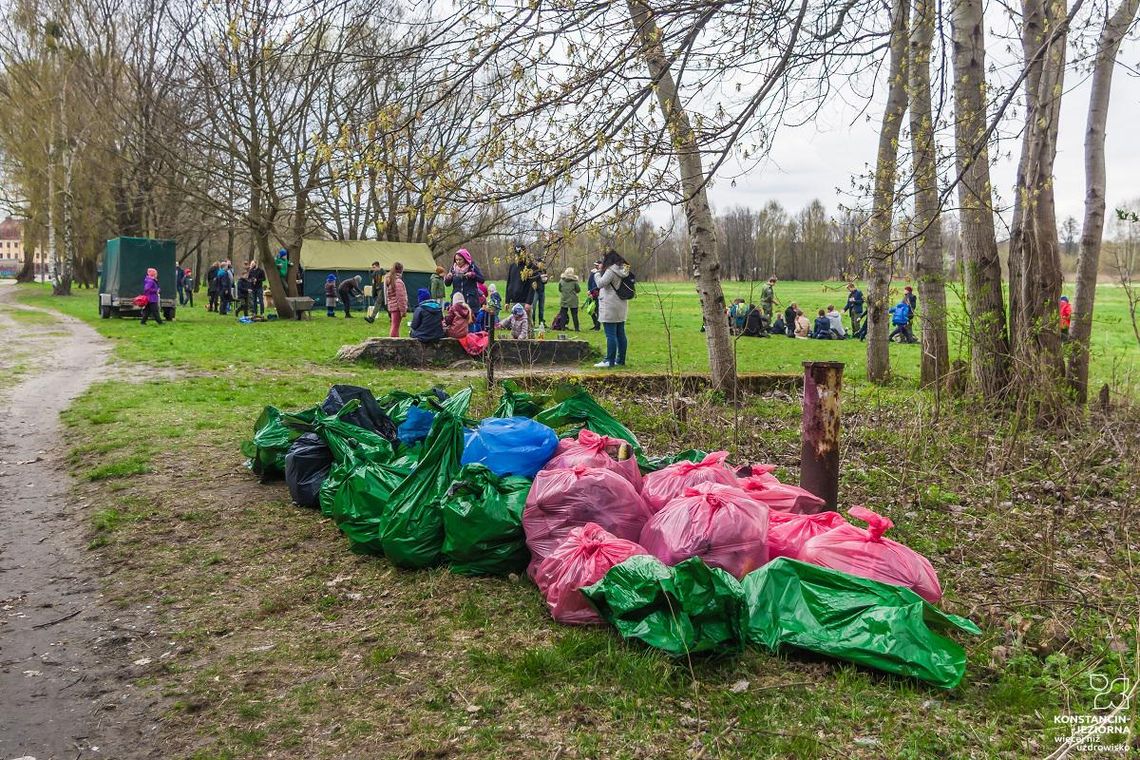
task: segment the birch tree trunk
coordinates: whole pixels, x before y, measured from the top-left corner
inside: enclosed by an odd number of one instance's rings
[[[1064,0],[1023,0],[1023,50],[1031,73],[1026,82],[1026,119],[1017,196],[1018,221],[1011,234],[1010,248],[1011,294],[1011,340],[1015,364],[1014,381],[1019,398],[1035,406],[1038,420],[1046,423],[1056,418],[1063,403],[1064,366],[1061,348],[1058,307],[1063,281],[1055,210],[1053,174],[1065,69],[1067,32],[1061,26],[1067,23],[1067,7]]]
[[[992,190],[987,139],[984,20],[981,0],[957,0],[953,7],[953,51],[956,145],[961,236],[969,305],[972,373],[980,393],[987,399],[1000,399],[1008,391],[1010,360],[1001,271],[994,229]]]
[[[725,313],[725,303],[721,282],[715,223],[706,194],[707,179],[703,167],[697,139],[679,95],[661,41],[661,34],[653,17],[653,11],[645,0],[627,0],[633,28],[652,79],[656,84],[657,97],[677,155],[692,258],[705,326],[712,387],[734,399],[736,394],[736,363]]]
[[[1115,60],[1123,37],[1140,9],[1140,0],[1122,0],[1114,14],[1108,19],[1098,42],[1093,71],[1085,141],[1085,163],[1086,185],[1085,212],[1077,265],[1077,275],[1070,332],[1071,350],[1068,367],[1068,381],[1077,399],[1082,404],[1087,403],[1089,355],[1092,318],[1106,206],[1105,194],[1106,180],[1105,151],[1106,125]]]
[[[870,221],[872,237],[867,266],[869,273],[867,343],[868,378],[873,382],[886,382],[890,376],[888,329],[889,285],[894,257],[892,239],[897,157],[900,129],[907,106],[907,41],[909,25],[909,0],[894,0],[892,7],[893,22],[891,35],[888,97],[882,120],[876,163],[872,215]]]
[[[910,40],[909,70],[910,94],[910,124],[913,147],[913,166],[915,186],[915,225],[919,231],[916,266],[920,301],[923,306],[921,319],[922,337],[921,385],[931,386],[941,382],[946,377],[949,367],[942,234],[938,185],[936,146],[931,105],[930,74],[930,59],[937,11],[936,0],[915,0],[913,29]]]

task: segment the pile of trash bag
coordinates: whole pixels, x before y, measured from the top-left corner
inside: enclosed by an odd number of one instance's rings
[[[449,395],[439,387],[414,393],[396,389],[378,398],[365,387],[335,385],[321,404],[290,414],[268,405],[255,421],[252,439],[242,444],[248,467],[263,481],[285,477],[292,500],[333,520],[354,552],[383,556],[400,568],[423,568],[445,564],[458,575],[513,575],[526,569],[556,621],[566,624],[608,623],[621,635],[679,657],[705,652],[731,653],[749,645],[775,652],[798,648],[953,689],[965,670],[965,652],[947,632],[980,633],[972,623],[933,607],[943,596],[937,575],[927,558],[882,535],[893,525],[890,519],[858,506],[848,512],[869,527],[855,527],[814,494],[778,479],[771,464],[730,465],[728,452],[693,449],[656,457],[647,456],[634,434],[580,387],[562,387],[549,395],[524,392],[508,381],[492,417],[470,420],[471,388]]]

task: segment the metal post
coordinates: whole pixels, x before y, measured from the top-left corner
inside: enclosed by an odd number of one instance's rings
[[[836,510],[838,497],[840,405],[842,373],[845,365],[841,362],[804,362],[804,392],[802,410],[802,440],[800,486],[825,500],[825,510]]]

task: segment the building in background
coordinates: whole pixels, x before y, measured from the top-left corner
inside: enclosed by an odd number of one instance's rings
[[[14,277],[23,268],[24,260],[23,222],[7,216],[0,224],[0,277]],[[43,278],[48,274],[49,263],[46,259],[46,252],[40,251],[35,252],[34,263],[36,277]]]

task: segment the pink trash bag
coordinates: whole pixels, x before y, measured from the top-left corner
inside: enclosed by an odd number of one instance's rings
[[[562,543],[538,565],[534,580],[546,599],[552,618],[561,623],[575,625],[604,622],[579,590],[598,581],[614,566],[635,555],[649,554],[638,543],[615,537],[594,522],[571,529]]]
[[[722,451],[709,454],[700,462],[696,463],[685,461],[677,462],[656,472],[646,474],[641,491],[642,496],[652,512],[656,513],[669,502],[683,494],[685,489],[707,482],[719,483],[726,486],[737,486],[737,480],[734,473],[725,463],[728,453]]]
[[[643,480],[637,461],[633,456],[628,443],[621,439],[600,435],[584,428],[576,438],[566,438],[561,440],[552,457],[543,468],[552,470],[579,467],[604,468],[616,472],[624,477],[640,492]],[[619,460],[618,455],[624,451],[627,458]]]
[[[619,538],[636,541],[651,513],[631,483],[615,471],[599,468],[576,467],[564,469],[540,471],[534,480],[526,501],[522,521],[527,544],[533,556],[527,572],[533,580],[539,563],[557,548],[573,528],[593,522]]]
[[[671,501],[647,522],[641,533],[640,542],[649,553],[671,566],[697,555],[708,565],[722,569],[739,579],[766,563],[769,556],[768,537],[769,509],[739,489],[714,483],[704,483],[692,488],[687,488],[682,496]]]
[[[891,520],[861,506],[855,506],[847,511],[851,516],[868,523],[867,529],[847,524],[811,539],[802,547],[800,559],[825,567],[911,589],[929,602],[937,604],[943,595],[935,570],[925,557],[902,544],[881,536],[894,525]]]
[[[806,515],[770,510],[769,515],[768,544],[769,548],[769,559],[773,560],[782,556],[802,561],[801,554],[804,546],[810,539],[844,525],[849,525],[839,513],[831,511]]]
[[[825,500],[798,486],[782,483],[768,471],[755,474],[751,476],[738,479],[738,485],[756,499],[768,505],[772,510],[800,514],[813,514],[824,510]]]

